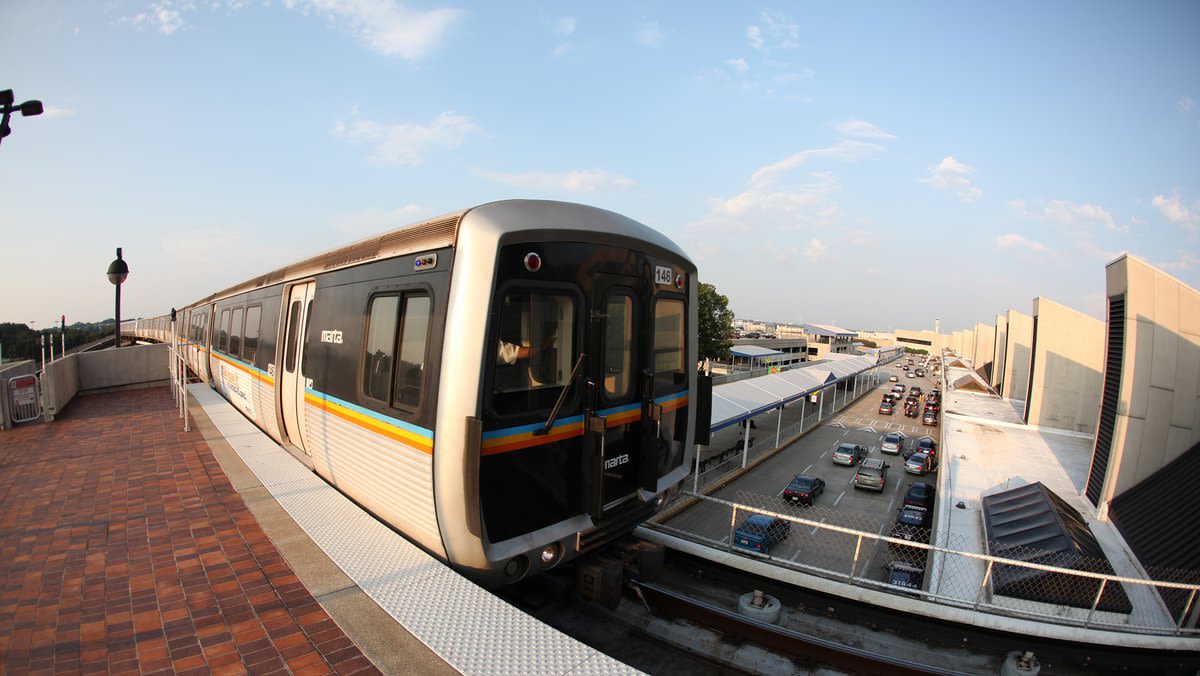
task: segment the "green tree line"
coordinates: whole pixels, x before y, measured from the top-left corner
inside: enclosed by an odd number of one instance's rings
[[[54,339],[55,354],[59,353],[62,343],[61,330],[34,330],[25,324],[17,323],[0,323],[0,348],[5,361],[21,359],[39,359],[42,351],[42,334]],[[67,327],[66,334],[66,347],[68,351],[80,345],[86,344],[112,334],[113,330],[113,320],[97,324],[78,324]]]

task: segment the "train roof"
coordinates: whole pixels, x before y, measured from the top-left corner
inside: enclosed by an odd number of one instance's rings
[[[689,261],[682,249],[663,234],[632,219],[604,209],[581,204],[546,200],[514,200],[486,203],[404,226],[304,259],[246,281],[196,301],[190,307],[261,288],[363,263],[456,245],[466,214],[478,214],[482,223],[505,232],[550,228],[563,231],[573,230],[595,234],[633,236]],[[586,226],[572,226],[576,221],[557,219],[568,211],[577,213],[590,212],[595,220],[603,221],[605,227],[598,231],[593,221]]]

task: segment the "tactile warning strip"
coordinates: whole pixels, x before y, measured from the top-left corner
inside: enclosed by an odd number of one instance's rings
[[[262,484],[308,535],[369,597],[445,661],[463,674],[596,675],[639,673],[633,669],[524,614],[445,566],[370,516],[322,480],[254,426],[206,384],[192,384],[188,390]]]

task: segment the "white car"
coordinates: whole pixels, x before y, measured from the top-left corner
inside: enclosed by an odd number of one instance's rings
[[[912,371],[908,371],[907,373],[907,377],[911,378],[915,377],[915,373]]]
[[[884,453],[895,454],[899,454],[903,452],[907,438],[902,432],[889,432],[883,439],[880,450]]]

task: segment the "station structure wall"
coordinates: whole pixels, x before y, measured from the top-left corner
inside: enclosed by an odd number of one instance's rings
[[[971,356],[973,368],[980,374],[989,374],[983,379],[990,381],[990,372],[994,353],[996,332],[995,327],[987,324],[977,323],[973,331],[975,338],[974,350]]]
[[[1099,434],[1086,492],[1103,514],[1109,501],[1145,480],[1200,442],[1200,292],[1134,256],[1124,255],[1106,266],[1106,283],[1111,316],[1114,300],[1123,300],[1123,320],[1109,334],[1121,343],[1120,369],[1108,377],[1112,392],[1105,400],[1103,414],[1111,419],[1112,440],[1103,468],[1097,466],[1101,443]],[[1107,352],[1112,355],[1114,346],[1110,344]]]
[[[995,315],[995,335],[993,356],[992,363],[992,375],[990,383],[993,388],[999,389],[1000,384],[1003,380],[1006,357],[1007,321],[1006,316],[1002,314]]]
[[[1030,425],[1048,427],[1094,435],[1098,421],[1103,379],[1105,343],[1105,323],[1087,315],[1042,297],[1033,300],[1033,333],[1028,395],[1025,408],[1025,422]]]
[[[1028,393],[1030,363],[1032,355],[1032,333],[1033,321],[1032,317],[1015,310],[1009,310],[1006,314],[1006,327],[1007,325],[1004,372],[1001,394],[1006,399],[1025,401]]]

